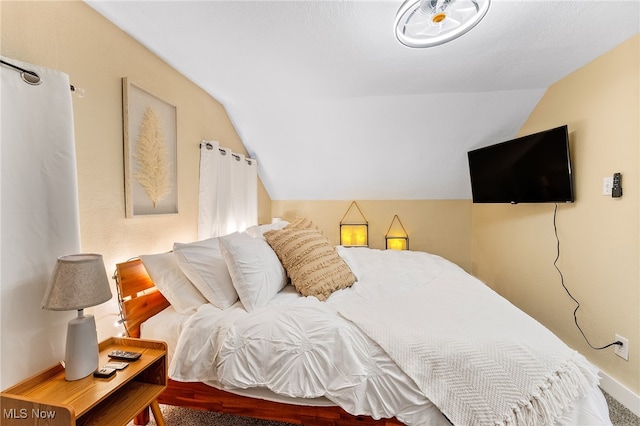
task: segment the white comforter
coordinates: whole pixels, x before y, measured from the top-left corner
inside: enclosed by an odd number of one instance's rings
[[[385,302],[418,290],[426,298],[430,297],[429,288],[439,277],[449,274],[466,278],[477,286],[477,281],[452,263],[436,256],[421,252],[386,251],[359,248],[341,250],[359,280],[351,288],[334,293],[327,301],[321,302],[312,297],[302,298],[290,287],[285,288],[268,306],[247,313],[239,303],[224,311],[205,304],[185,324],[171,361],[169,375],[177,381],[216,381],[228,389],[264,387],[282,395],[300,398],[326,397],[353,414],[366,414],[374,418],[395,417],[409,425],[449,425],[448,421],[433,405],[424,391],[429,386],[418,386],[380,346],[354,323],[339,313],[352,314],[354,305],[380,321],[385,321]],[[564,424],[610,424],[605,406],[598,400],[596,408],[592,405],[558,421]],[[432,317],[421,315],[421,319],[444,325],[455,320],[455,314],[448,318],[446,309],[439,309]],[[467,297],[463,290],[458,295],[462,304],[474,304],[474,292],[470,290]],[[576,399],[567,409],[583,403]],[[405,324],[410,328],[421,324]]]

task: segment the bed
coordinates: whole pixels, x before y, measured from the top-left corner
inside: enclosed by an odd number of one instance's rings
[[[598,371],[581,355],[564,344],[555,335],[453,263],[435,255],[423,252],[333,247],[308,220],[249,228],[246,232],[190,243],[175,243],[172,252],[148,255],[117,265],[116,278],[124,322],[129,335],[168,342],[170,384],[158,401],[162,403],[306,425],[397,424],[418,425],[610,425],[607,406],[598,385]],[[136,423],[147,421],[143,414]]]

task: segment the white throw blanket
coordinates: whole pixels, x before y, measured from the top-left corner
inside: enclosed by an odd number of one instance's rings
[[[292,286],[287,286],[266,306],[246,312],[240,302],[223,311],[207,303],[181,324],[169,370],[171,379],[183,381],[204,381],[225,389],[266,388],[280,396],[310,399],[323,396],[352,414],[383,418],[395,417],[404,424],[418,426],[451,425],[429,398],[458,426],[498,422],[523,424],[541,411],[545,418],[528,422],[541,425],[568,405],[581,388],[590,390],[589,397],[576,401],[574,410],[567,411],[557,425],[610,424],[606,404],[595,384],[595,374],[587,362],[564,345],[548,331],[449,261],[427,253],[353,248],[344,253],[359,278],[352,287],[336,292],[325,302],[300,296]],[[157,338],[162,339],[169,322],[159,320]],[[361,327],[338,313],[343,312],[357,320]],[[523,407],[519,418],[514,413],[519,401]],[[521,361],[511,355],[522,352],[526,355]],[[499,362],[507,364],[507,373],[498,368]],[[450,371],[456,375],[448,382],[445,377]],[[424,346],[418,351],[406,342]],[[487,369],[479,368],[488,356]],[[515,385],[507,374],[516,374]],[[378,345],[368,333],[387,346]]]
[[[385,350],[400,367],[455,425],[550,425],[580,397],[591,391],[598,382],[597,371],[584,357],[568,347],[547,329],[494,292],[478,280],[472,279],[462,270],[448,268],[425,285],[406,291],[394,298],[341,307],[340,313],[356,324]]]

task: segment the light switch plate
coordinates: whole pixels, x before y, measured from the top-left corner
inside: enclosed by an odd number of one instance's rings
[[[613,181],[613,177],[603,177],[602,195],[611,196],[612,194]]]

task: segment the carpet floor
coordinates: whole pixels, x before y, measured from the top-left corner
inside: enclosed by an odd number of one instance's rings
[[[610,418],[614,426],[640,426],[640,417],[636,416],[628,409],[618,402],[605,392],[603,391],[606,400],[609,406]]]
[[[259,420],[246,417],[228,415],[215,412],[209,412],[178,407],[161,405],[161,407],[167,426],[287,426],[287,423],[283,423],[271,421]],[[617,401],[604,392],[603,392],[609,406],[610,416],[613,426],[640,426],[640,417],[636,416],[629,410]],[[152,416],[149,426],[156,426]],[[128,425],[133,426],[133,422]]]

